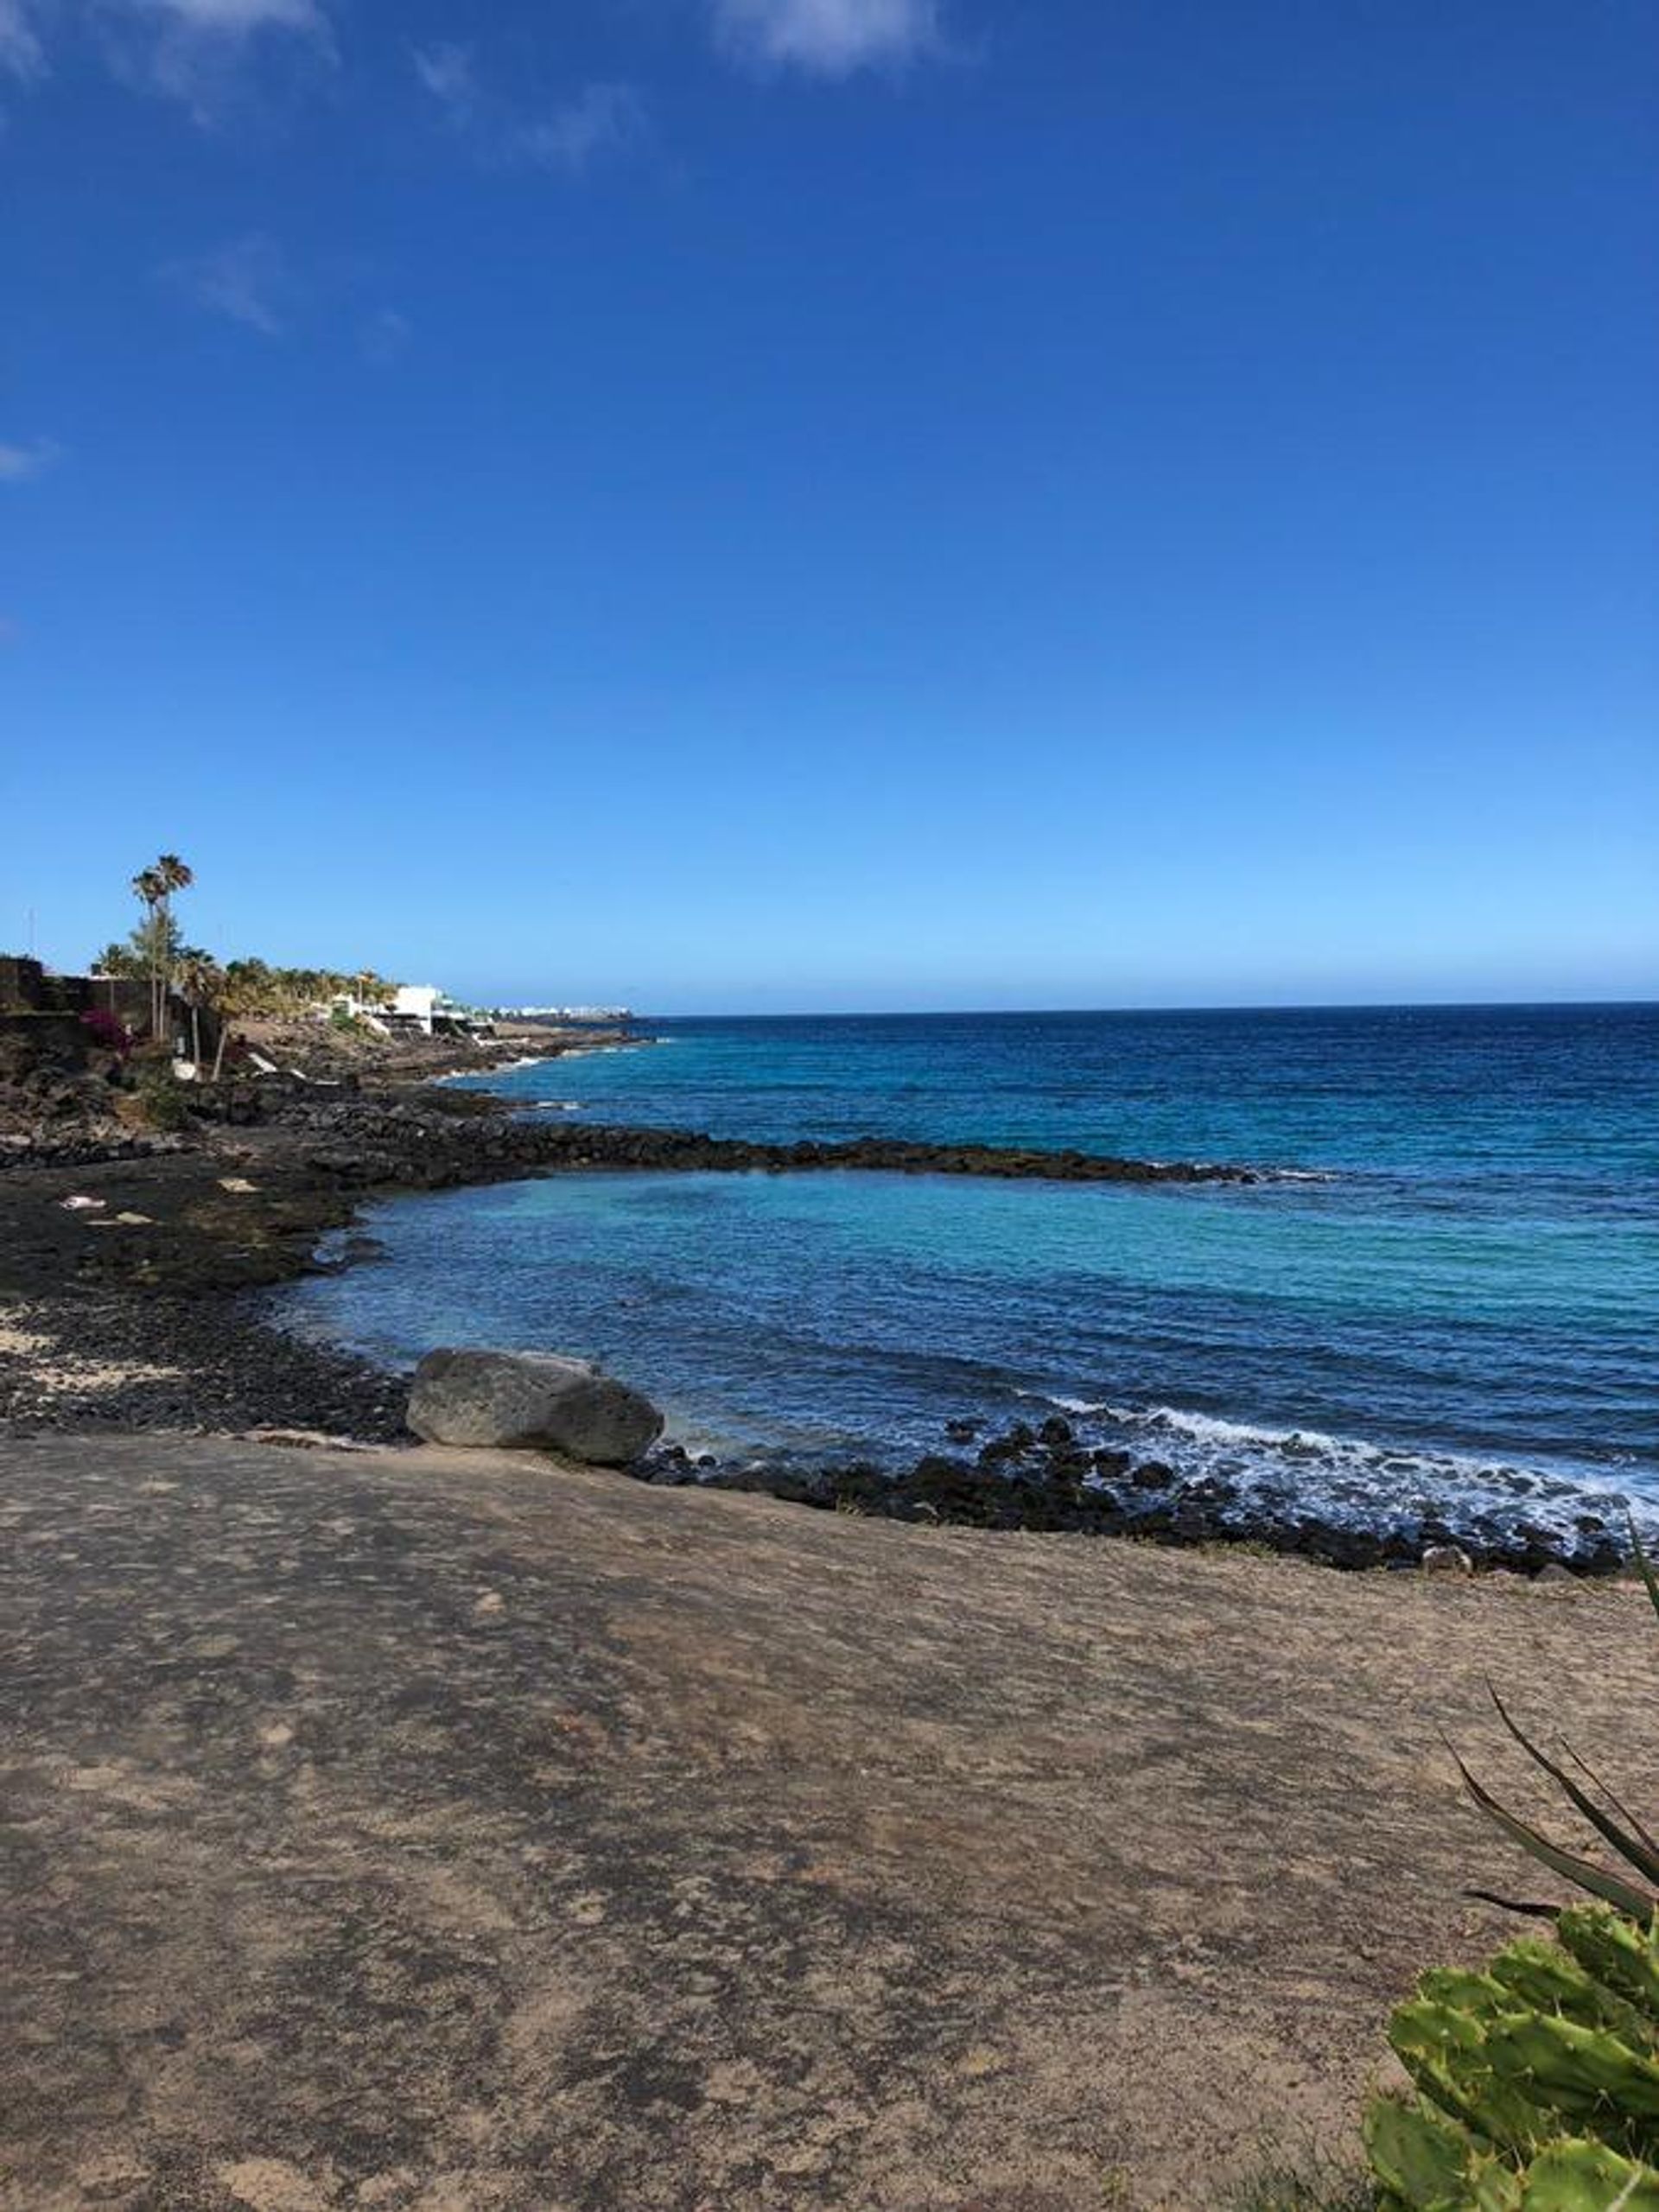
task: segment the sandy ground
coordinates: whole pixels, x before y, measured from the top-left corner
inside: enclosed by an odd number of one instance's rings
[[[1100,2212],[1104,2205],[1204,2207],[1264,2139],[1348,2141],[1389,2005],[1424,1961],[1479,1951],[1504,1923],[1459,1892],[1473,1878],[1535,1894],[1536,1885],[1453,1794],[1440,1724],[1512,1778],[1480,1688],[1487,1672],[1628,1777],[1634,1700],[1649,1719],[1653,1623],[1632,1587],[1344,1574],[1274,1557],[1164,1552],[1116,1541],[910,1529],[467,1454],[316,1452],[156,1436],[0,1440],[0,1759],[5,1805],[0,2204],[8,2212],[99,2205],[134,2212],[734,2212],[823,2204],[888,2212]]]

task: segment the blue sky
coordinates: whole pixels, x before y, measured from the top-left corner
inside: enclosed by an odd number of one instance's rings
[[[0,938],[70,967],[136,918],[126,879],[162,846],[194,864],[188,928],[217,952],[377,967],[484,996],[620,998],[655,1010],[1659,995],[1659,657],[1656,614],[1659,17],[1647,0],[0,0]]]

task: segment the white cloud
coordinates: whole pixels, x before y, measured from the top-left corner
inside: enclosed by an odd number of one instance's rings
[[[31,0],[0,0],[0,70],[26,83],[35,79],[46,73],[46,56]]]
[[[182,286],[200,306],[270,338],[284,335],[297,302],[298,288],[281,248],[267,234],[252,232],[200,257],[170,264],[163,273]]]
[[[0,443],[0,482],[24,481],[39,475],[53,466],[60,455],[60,448],[52,440],[39,438],[27,444]]]
[[[601,157],[637,143],[647,133],[647,111],[639,92],[625,83],[593,82],[547,114],[528,116],[522,108],[492,96],[480,81],[470,46],[443,42],[411,49],[411,62],[421,83],[440,105],[451,125],[468,137],[480,159],[492,162],[534,166],[579,174]]]
[[[830,77],[844,77],[864,67],[899,64],[938,50],[940,41],[938,0],[713,0],[715,29],[721,43],[741,58],[761,66],[792,67]]]
[[[389,365],[405,352],[412,336],[412,327],[408,318],[394,308],[382,307],[361,323],[359,334],[360,347],[365,359],[378,366]]]
[[[315,0],[128,0],[128,6],[136,13],[171,18],[196,31],[211,35],[242,36],[268,27],[315,34],[324,22]]]
[[[181,100],[200,124],[214,123],[239,92],[253,48],[270,46],[279,36],[291,54],[312,63],[333,64],[336,55],[332,24],[317,0],[104,0],[98,19],[111,67],[130,82]]]
[[[470,120],[478,105],[478,86],[471,48],[457,43],[442,42],[410,50],[414,67],[421,83],[460,124]]]
[[[517,126],[509,136],[508,150],[518,158],[537,166],[562,168],[580,175],[596,157],[624,149],[641,138],[645,130],[645,111],[638,92],[626,84],[596,83],[587,86],[576,97],[546,117]]]

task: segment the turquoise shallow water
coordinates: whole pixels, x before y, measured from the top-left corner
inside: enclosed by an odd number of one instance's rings
[[[686,1440],[730,1452],[890,1458],[938,1446],[946,1419],[1069,1408],[1100,1438],[1373,1522],[1428,1508],[1556,1520],[1623,1493],[1659,1501],[1654,1376],[1659,1371],[1659,1007],[1620,1007],[680,1022],[658,1026],[658,1044],[518,1070],[504,1084],[525,1109],[768,1138],[887,1134],[1249,1162],[1306,1176],[1247,1188],[1069,1186],[870,1175],[592,1175],[393,1202],[372,1219],[387,1258],[294,1293],[294,1319],[400,1359],[442,1340],[543,1345],[594,1353],[655,1394]]]

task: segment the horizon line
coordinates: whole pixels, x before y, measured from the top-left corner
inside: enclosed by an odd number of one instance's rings
[[[728,1020],[982,1019],[1028,1015],[1058,1018],[1109,1015],[1338,1013],[1527,1011],[1561,1010],[1659,1009],[1659,995],[1623,997],[1271,1001],[1247,1001],[1183,1004],[940,1007],[749,1009],[746,1011],[717,1007],[674,1013],[631,1007],[621,1008],[634,1019]],[[478,1002],[505,1009],[505,1001],[481,1000]]]

